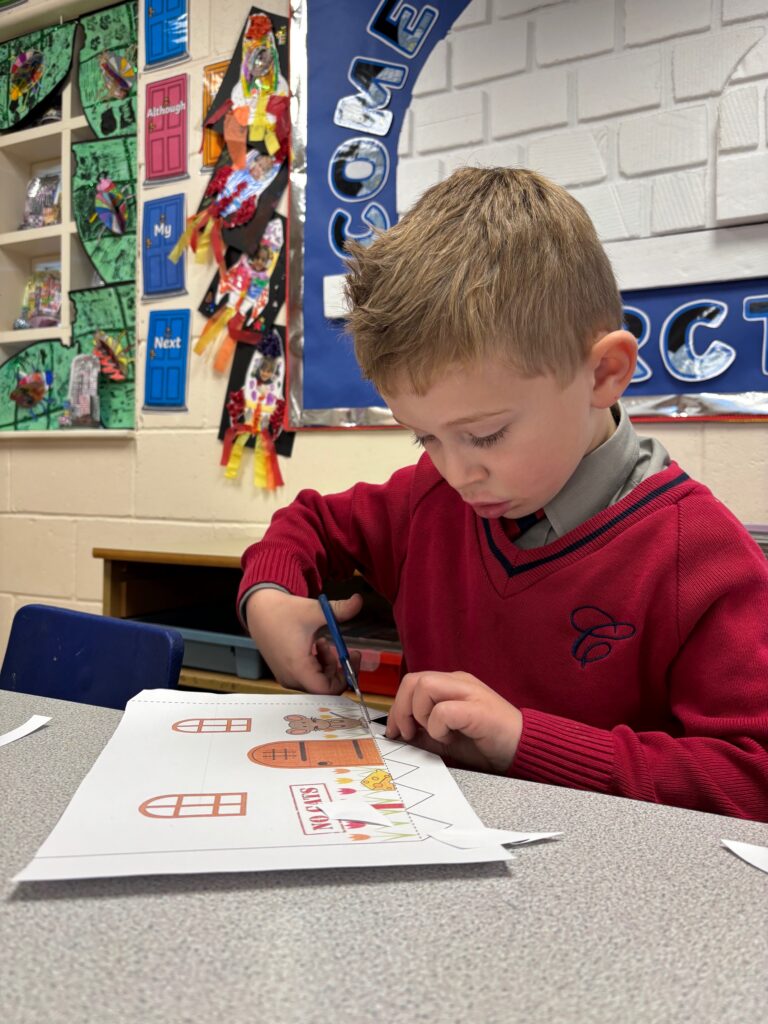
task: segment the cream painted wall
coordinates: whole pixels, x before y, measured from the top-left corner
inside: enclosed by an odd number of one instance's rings
[[[132,440],[20,437],[0,441],[0,651],[4,646],[13,613],[23,603],[42,601],[96,612],[101,603],[101,564],[90,556],[95,546],[239,555],[247,544],[260,536],[275,510],[290,501],[304,486],[327,491],[343,489],[360,479],[383,481],[396,467],[414,460],[418,453],[404,433],[396,431],[303,432],[297,438],[292,459],[281,461],[286,486],[273,496],[253,488],[247,470],[239,482],[226,481],[219,466],[220,446],[216,436],[224,389],[203,360],[193,356],[188,389],[188,414],[139,414],[139,429]],[[768,522],[768,429],[758,425],[674,425],[654,428],[654,432],[690,473],[704,481],[746,522]],[[185,183],[191,208],[197,201],[205,179],[198,173],[202,65],[230,54],[250,4],[239,0],[190,0],[192,60],[172,70],[190,74],[190,180]],[[516,0],[474,0],[448,44],[447,73],[450,77],[451,49],[458,36],[510,13],[525,15],[546,4]],[[2,17],[0,32],[14,36],[19,19],[37,13],[45,21],[52,14],[51,0],[34,0]],[[192,268],[188,275],[189,303],[197,305],[211,269]],[[147,308],[142,306],[137,365],[143,364]],[[177,184],[145,192],[154,197],[180,190]],[[264,5],[265,9],[283,10],[284,2]],[[101,3],[80,4],[76,10],[94,9]],[[765,125],[765,91],[762,87],[762,118]],[[171,72],[145,75],[144,82]],[[198,318],[193,329],[198,334],[203,322]],[[435,75],[427,64],[423,75]]]

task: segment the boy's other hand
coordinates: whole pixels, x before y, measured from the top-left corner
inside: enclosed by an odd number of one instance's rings
[[[406,674],[402,679],[393,706],[389,713],[386,735],[388,739],[401,739],[448,758],[457,764],[489,772],[505,773],[512,763],[522,732],[522,716],[519,710],[474,676],[463,672],[450,673],[425,671]]]
[[[334,644],[325,637],[316,637],[317,632],[326,625],[324,614],[317,600],[295,596],[273,588],[256,590],[248,599],[245,610],[249,632],[278,681],[286,687],[319,694],[336,695],[344,693],[347,689]],[[362,606],[362,596],[354,595],[348,599],[331,601],[331,605],[338,622],[343,623],[358,614]],[[359,670],[360,652],[350,651],[350,660],[355,673]]]

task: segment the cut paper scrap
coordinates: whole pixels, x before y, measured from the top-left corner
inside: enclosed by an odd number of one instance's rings
[[[391,824],[381,812],[364,801],[356,800],[342,800],[338,801],[327,801],[316,805],[329,819],[361,822],[386,826]]]
[[[25,723],[10,731],[4,734],[0,735],[0,746],[6,745],[27,735],[38,729],[51,720],[49,716],[33,715]]]
[[[526,833],[493,828],[465,829],[449,828],[430,832],[431,837],[447,844],[463,849],[476,849],[489,846],[502,845],[522,845],[562,835],[561,832]]]
[[[764,847],[737,841],[726,840],[722,840],[722,845],[748,863],[762,871],[768,873],[768,847]]]

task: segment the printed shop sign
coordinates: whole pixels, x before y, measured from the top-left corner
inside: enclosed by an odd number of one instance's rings
[[[145,126],[146,184],[187,178],[187,159],[188,137],[187,128],[188,98],[188,75],[183,74],[146,85]]]

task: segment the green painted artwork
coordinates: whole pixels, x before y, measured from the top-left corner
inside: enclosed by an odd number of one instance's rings
[[[19,126],[62,85],[69,72],[72,61],[76,23],[70,22],[40,30],[0,43],[0,132]]]
[[[135,287],[133,282],[69,292],[74,308],[73,343],[83,351],[92,353],[99,360],[98,398],[100,422],[106,429],[132,429],[135,425]]]
[[[106,283],[111,284],[134,280],[136,256],[136,140],[134,136],[77,143],[73,145],[76,162],[72,186],[73,215],[81,242],[96,271]]]
[[[72,344],[66,347],[59,339],[33,342],[0,366],[0,431],[42,431],[85,428],[98,429],[133,429],[135,425],[135,366],[134,349],[135,287],[130,283],[70,292],[75,311]]]
[[[84,39],[79,58],[79,90],[84,113],[94,133],[102,139],[135,133],[136,129],[138,26],[137,2],[129,2],[79,18],[84,30]]]

